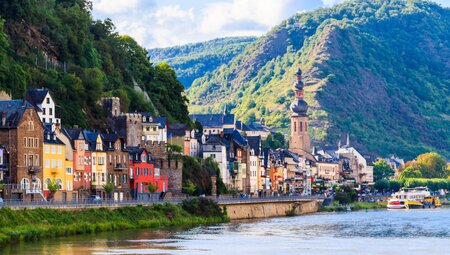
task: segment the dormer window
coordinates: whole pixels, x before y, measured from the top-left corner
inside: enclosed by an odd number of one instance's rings
[[[146,122],[146,117],[144,116],[143,118],[143,122]]]
[[[147,160],[147,156],[144,154],[141,155],[141,160],[142,162],[146,162]]]

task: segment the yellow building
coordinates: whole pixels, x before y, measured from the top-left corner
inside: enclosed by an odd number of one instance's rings
[[[45,129],[44,134],[44,141],[43,160],[44,164],[43,169],[43,184],[44,196],[48,199],[52,198],[48,186],[49,183],[57,183],[60,187],[53,197],[54,201],[61,201],[63,202],[76,200],[77,194],[73,190],[73,161],[67,160],[66,157],[66,145],[58,138],[54,132],[48,129]]]

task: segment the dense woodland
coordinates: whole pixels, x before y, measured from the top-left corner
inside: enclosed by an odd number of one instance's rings
[[[188,122],[187,98],[183,95],[184,87],[176,78],[175,72],[166,64],[152,65],[145,49],[138,45],[133,38],[118,34],[111,20],[93,20],[91,13],[92,6],[89,0],[17,0],[13,1],[0,1],[0,15],[3,20],[0,24],[0,90],[11,92],[13,98],[23,98],[27,88],[38,88],[45,87],[51,90],[58,106],[57,111],[65,125],[102,128],[104,115],[100,106],[99,101],[102,96],[117,96],[121,98],[123,111],[148,111],[160,115],[168,115],[171,122]]]
[[[227,65],[222,66],[194,81],[188,93],[191,112],[219,112],[226,103],[237,116],[247,122],[262,119],[271,127],[288,134],[290,113],[289,106],[293,99],[292,85],[294,81],[294,73],[299,67],[304,71],[305,97],[310,106],[309,112],[311,123],[310,135],[315,139],[330,144],[335,144],[349,132],[351,144],[365,152],[384,156],[393,154],[410,159],[427,151],[437,151],[449,158],[450,149],[450,10],[428,1],[408,0],[359,0],[346,2],[329,9],[321,9],[311,12],[298,14],[282,23],[267,34],[248,46]]]
[[[228,64],[232,59],[243,51],[245,47],[255,41],[256,41],[256,37],[231,37],[227,38],[221,38],[199,43],[185,45],[166,48],[149,49],[148,53],[153,62],[166,62],[175,70],[180,81],[186,88],[189,88],[194,80],[209,72],[211,72],[220,66]]]

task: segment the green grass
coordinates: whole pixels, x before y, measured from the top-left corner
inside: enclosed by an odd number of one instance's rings
[[[111,210],[105,208],[83,209],[76,211],[64,211],[60,210],[39,208],[35,209],[13,210],[7,207],[0,209],[0,246],[23,241],[37,240],[45,238],[87,234],[109,231],[143,228],[186,227],[192,227],[200,225],[206,225],[222,223],[230,221],[224,213],[218,213],[217,215],[201,216],[186,212],[180,205],[166,204],[155,204],[157,205],[128,207]]]
[[[350,206],[351,210],[354,211],[370,209],[371,210],[378,209],[382,209],[386,208],[386,203],[384,202],[371,203],[365,202],[357,202],[347,205],[341,205],[323,206],[319,207],[319,212],[338,212],[347,211],[347,207]]]

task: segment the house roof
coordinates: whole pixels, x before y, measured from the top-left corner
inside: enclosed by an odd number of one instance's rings
[[[236,130],[235,129],[231,135],[233,140],[234,141],[239,145],[243,147],[247,146],[248,144],[248,143],[247,139],[246,139]]]
[[[170,135],[175,136],[181,137],[179,136],[185,136],[186,134],[186,130],[190,130],[189,126],[186,124],[170,124],[168,127],[168,134],[172,134]]]
[[[197,121],[200,122],[203,127],[210,128],[219,128],[224,126],[222,125],[230,125],[234,124],[234,120],[235,120],[234,114],[191,114],[189,116],[193,122]]]
[[[250,148],[254,150],[255,155],[259,156],[260,154],[260,149],[261,137],[259,136],[255,136],[251,137],[247,137],[248,145],[249,143]]]
[[[226,144],[224,143],[222,138],[218,135],[209,135],[208,139],[206,140],[205,145],[218,145],[225,146]]]
[[[56,134],[53,130],[52,132],[52,124],[50,123],[48,123],[44,125],[44,143],[47,144],[52,144],[65,145],[61,140],[57,138]]]
[[[47,89],[41,88],[43,89],[29,89],[27,90],[26,99],[28,101],[39,111],[42,111],[38,105],[43,103],[43,102],[45,98],[49,92],[49,90]]]
[[[0,121],[0,128],[16,128],[19,124],[22,118],[23,114],[27,108],[35,108],[28,101],[24,100],[3,100],[1,101],[0,102],[0,113],[5,113],[6,120],[5,125],[6,126],[1,126],[2,123]]]

